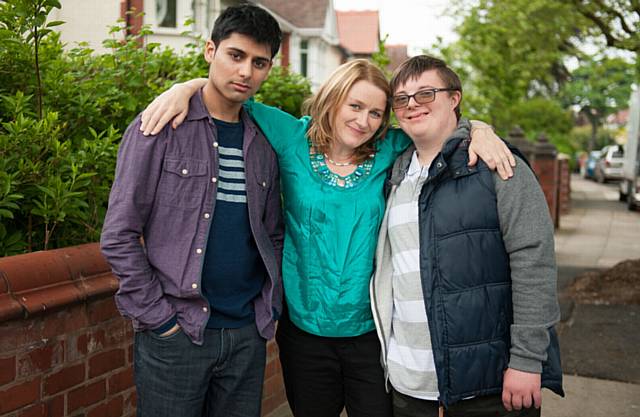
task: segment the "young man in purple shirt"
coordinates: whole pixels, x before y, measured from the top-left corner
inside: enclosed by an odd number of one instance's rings
[[[260,7],[243,5],[226,9],[216,21],[211,38],[205,45],[205,58],[210,65],[208,83],[191,100],[185,123],[175,130],[167,125],[155,138],[144,137],[140,129],[140,116],[128,127],[120,147],[115,177],[101,239],[102,251],[121,283],[115,301],[122,314],[132,320],[135,329],[134,366],[139,416],[222,416],[259,417],[267,340],[274,335],[275,320],[282,308],[281,261],[283,236],[277,158],[263,135],[242,109],[242,103],[254,94],[267,76],[280,45],[281,33],[276,20]]]

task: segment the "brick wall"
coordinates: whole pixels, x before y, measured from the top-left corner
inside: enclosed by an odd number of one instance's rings
[[[97,243],[62,249],[4,258],[0,259],[0,376],[0,417],[60,417],[64,416],[115,417],[135,415],[136,396],[132,370],[133,357],[132,342],[133,331],[130,323],[119,315],[112,296],[117,288],[117,281],[100,255]],[[269,343],[263,399],[263,416],[271,416],[286,403],[276,345]]]

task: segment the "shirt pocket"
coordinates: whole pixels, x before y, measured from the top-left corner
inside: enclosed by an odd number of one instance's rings
[[[203,160],[178,158],[165,158],[163,163],[162,172],[157,192],[158,203],[164,205],[175,207],[191,208],[198,207],[202,202],[206,193],[207,179],[207,161]]]
[[[263,214],[265,209],[267,197],[272,186],[273,178],[272,178],[265,174],[254,175],[252,180],[254,184],[248,185],[247,190],[248,193],[252,192],[252,194],[249,201],[251,201],[251,197],[253,197],[253,203],[255,204],[255,208],[259,213]],[[255,192],[251,191],[255,190]]]

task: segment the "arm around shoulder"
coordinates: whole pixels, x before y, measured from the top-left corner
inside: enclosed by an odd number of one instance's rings
[[[310,120],[308,116],[303,117],[299,119],[275,107],[260,103],[253,100],[250,100],[245,103],[245,108],[250,115],[263,132],[265,136],[279,156],[291,145],[292,141],[304,140]]]

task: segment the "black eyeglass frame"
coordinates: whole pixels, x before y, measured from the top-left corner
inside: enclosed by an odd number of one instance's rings
[[[413,94],[409,95],[404,94],[396,96],[392,96],[391,101],[391,105],[393,110],[395,110],[406,107],[409,103],[412,97],[418,104],[426,104],[434,101],[436,97],[436,93],[440,92],[453,91],[461,91],[457,88],[430,88],[426,89],[420,90]],[[418,100],[418,95],[426,92],[433,93],[430,99],[425,101]],[[395,101],[396,97],[401,97],[406,98],[406,103],[402,105],[398,106],[395,105]]]

